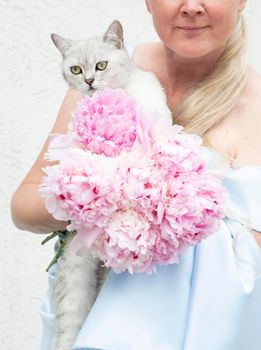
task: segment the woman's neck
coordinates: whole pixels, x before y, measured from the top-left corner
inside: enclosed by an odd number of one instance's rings
[[[172,106],[176,104],[184,95],[187,91],[189,89],[195,85],[205,77],[215,66],[217,61],[223,53],[224,49],[223,47],[218,50],[207,55],[199,58],[187,58],[181,57],[176,54],[168,48],[164,46],[163,49],[163,58],[165,62],[164,85],[165,90],[169,101]]]

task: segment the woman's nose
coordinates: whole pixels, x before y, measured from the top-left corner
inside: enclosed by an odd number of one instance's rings
[[[190,16],[201,15],[206,12],[205,11],[204,1],[194,0],[184,0],[182,5],[181,8],[181,12],[183,16]]]

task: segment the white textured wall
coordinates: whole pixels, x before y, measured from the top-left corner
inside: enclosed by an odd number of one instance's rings
[[[0,136],[1,144],[0,151],[1,163],[0,202],[0,250],[0,348],[7,350],[23,349],[32,350],[38,349],[41,330],[41,325],[38,313],[39,304],[47,286],[47,279],[44,270],[52,255],[52,246],[41,247],[40,242],[44,236],[20,231],[14,227],[10,219],[9,204],[11,196],[36,157],[54,121],[66,88],[59,71],[60,57],[49,36],[52,31],[73,38],[83,38],[102,33],[113,19],[119,19],[123,24],[126,34],[126,41],[136,43],[155,39],[149,16],[146,12],[143,0],[65,0],[61,1],[47,0],[0,0]],[[261,73],[261,2],[252,0],[247,12],[250,38],[250,62]]]

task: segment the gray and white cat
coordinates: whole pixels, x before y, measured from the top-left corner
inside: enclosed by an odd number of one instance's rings
[[[94,91],[106,88],[123,88],[127,94],[136,98],[147,114],[163,118],[170,122],[171,118],[171,113],[167,106],[166,99],[163,89],[154,74],[139,69],[133,62],[123,44],[123,30],[121,24],[115,20],[109,27],[103,36],[84,40],[71,40],[65,39],[55,34],[51,35],[53,42],[62,54],[62,69],[63,75],[69,86],[86,94],[91,95]],[[83,322],[90,310],[109,270],[101,266],[102,264],[89,253],[81,256],[70,253],[69,249],[65,249],[58,262],[54,300],[57,328],[52,350],[70,350],[80,329]]]

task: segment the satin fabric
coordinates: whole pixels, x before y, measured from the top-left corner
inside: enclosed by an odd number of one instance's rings
[[[260,327],[261,323],[261,251],[252,236],[244,225],[249,222],[253,228],[261,232],[261,166],[246,166],[237,170],[228,169],[223,178],[223,182],[229,194],[230,202],[237,216],[223,219],[220,229],[215,234],[194,247],[190,247],[182,254],[180,263],[159,267],[156,274],[148,275],[110,272],[102,289],[82,327],[75,342],[73,350],[200,350],[261,350]],[[50,350],[51,342],[55,329],[55,321],[53,313],[52,296],[55,280],[55,264],[49,274],[49,290],[46,295],[40,311],[43,321],[43,333],[41,350]],[[205,149],[206,160],[211,168],[219,162],[216,152]]]

